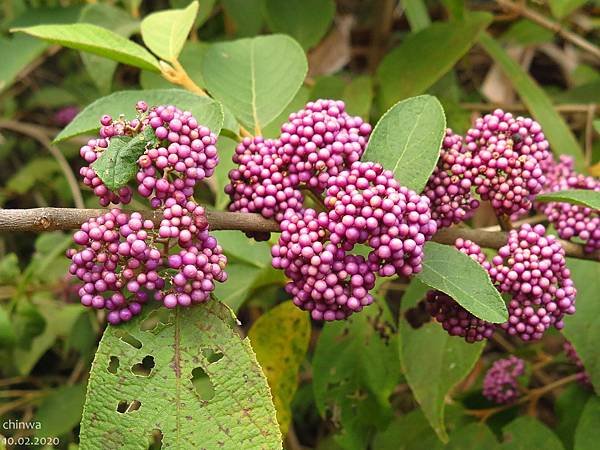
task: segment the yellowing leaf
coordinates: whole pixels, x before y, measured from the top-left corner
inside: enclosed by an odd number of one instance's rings
[[[295,306],[292,302],[288,301],[277,306],[260,317],[253,325],[249,332],[249,337],[258,360],[269,383],[272,392],[278,420],[282,434],[286,435],[291,419],[290,405],[297,389],[298,373],[307,351],[311,332],[311,326],[308,314]]]

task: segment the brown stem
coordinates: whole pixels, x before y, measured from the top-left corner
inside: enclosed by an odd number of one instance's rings
[[[532,21],[539,25],[552,31],[560,36],[564,39],[570,42],[593,55],[598,59],[600,59],[600,49],[589,41],[565,28],[560,24],[529,8],[521,3],[516,3],[510,0],[496,0],[499,5],[516,13]]]
[[[46,208],[20,209],[0,209],[0,232],[40,232],[56,230],[68,230],[75,229],[90,218],[99,216],[107,211],[106,209],[90,209],[56,208]],[[279,232],[279,227],[275,221],[263,218],[261,215],[253,213],[238,213],[214,211],[207,211],[206,214],[211,230],[237,230],[245,232]],[[506,244],[507,236],[506,232],[496,232],[458,227],[453,227],[440,230],[433,238],[434,242],[453,245],[458,238],[468,239],[485,248],[497,249]],[[565,250],[567,256],[581,259],[600,260],[600,250],[593,253],[585,253],[582,245],[560,240],[561,244]],[[162,218],[159,211],[141,211],[144,217],[153,220],[154,224],[159,224]]]
[[[65,176],[69,185],[76,208],[83,208],[84,204],[82,195],[78,183],[68,162],[60,150],[53,145],[47,135],[36,126],[14,121],[5,119],[0,119],[0,129],[7,129],[30,137],[36,140],[45,147],[56,160]]]
[[[509,217],[507,215],[500,213],[499,213],[495,216],[497,216],[498,223],[501,229],[501,230],[506,232],[512,230],[513,226],[511,222]]]

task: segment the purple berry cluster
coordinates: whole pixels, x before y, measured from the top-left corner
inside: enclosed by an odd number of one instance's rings
[[[474,127],[469,130],[465,138],[466,147],[471,156],[468,166],[467,174],[474,174],[473,183],[481,199],[490,201],[496,213],[516,217],[531,210],[534,196],[540,192],[545,184],[544,163],[549,157],[549,145],[538,123],[529,118],[516,117],[497,108],[493,113],[476,120]]]
[[[151,220],[143,220],[142,215],[136,212],[129,215],[116,208],[96,218],[92,218],[83,224],[73,237],[75,243],[84,247],[80,250],[68,249],[67,256],[72,260],[68,271],[83,283],[78,292],[83,306],[109,310],[107,319],[112,325],[129,320],[141,312],[141,307],[148,299],[148,291],[164,288],[164,280],[159,274],[162,257],[161,252],[153,245],[151,233],[154,226]]]
[[[368,256],[370,269],[382,276],[391,276],[397,274],[408,276],[421,271],[424,245],[437,230],[436,222],[432,219],[429,199],[402,186],[394,179],[391,171],[383,169],[381,165],[370,162],[354,162],[349,169],[329,178],[325,201],[329,220],[328,227],[331,242],[346,250],[350,250],[357,244],[366,243],[372,250]]]
[[[229,172],[230,183],[225,187],[225,191],[231,198],[229,210],[235,212],[252,212],[259,213],[267,218],[274,218],[278,221],[282,221],[285,210],[299,211],[302,209],[304,197],[298,187],[298,177],[294,175],[289,175],[281,158],[278,153],[281,146],[279,141],[256,137],[254,138],[244,138],[241,143],[237,146],[232,159],[239,166]]]
[[[565,341],[563,345],[563,349],[568,359],[574,363],[579,371],[577,379],[583,385],[587,387],[592,387],[591,380],[588,373],[586,371],[582,361],[575,349],[573,345],[569,342]]]
[[[112,325],[127,321],[141,312],[141,306],[151,296],[168,308],[183,307],[207,301],[214,288],[214,281],[224,281],[228,278],[225,272],[226,258],[214,237],[210,236],[204,208],[194,201],[192,195],[197,182],[212,175],[218,162],[215,135],[207,128],[199,124],[190,112],[183,111],[173,105],[159,106],[150,109],[144,100],[136,103],[137,117],[131,121],[120,117],[116,120],[106,114],[101,119],[100,137],[89,141],[79,152],[90,166],[81,169],[84,183],[92,187],[102,206],[112,203],[128,203],[134,193],[130,186],[123,186],[116,192],[109,191],[94,170],[93,165],[115,136],[135,137],[143,133],[150,134],[144,152],[137,161],[138,172],[135,178],[139,194],[150,199],[150,206],[154,209],[160,208],[162,219],[158,228],[151,220],[144,220],[138,211],[129,215],[116,209],[83,224],[74,237],[75,243],[84,247],[80,250],[70,249],[66,254],[71,260],[70,273],[82,282],[79,294],[83,305],[109,311],[107,318]]]
[[[484,378],[483,385],[483,395],[492,402],[499,404],[506,404],[514,402],[519,396],[519,386],[518,377],[524,374],[525,368],[525,362],[521,359],[513,355],[508,358],[497,360],[487,372]]]
[[[281,127],[280,146],[277,151],[287,168],[289,174],[297,176],[298,181],[316,192],[322,192],[327,186],[327,181],[330,176],[335,176],[342,170],[360,159],[366,147],[367,141],[372,129],[370,124],[366,123],[359,117],[352,117],[345,112],[345,104],[341,101],[319,99],[314,102],[310,102],[301,110],[289,116],[289,121]]]
[[[341,320],[371,304],[373,299],[368,291],[374,287],[375,276],[369,269],[367,262],[362,256],[350,254],[328,240],[327,225],[329,221],[325,212],[318,213],[312,209],[308,208],[299,213],[288,211],[280,224],[281,234],[278,243],[272,247],[273,267],[283,270],[291,280],[286,286],[286,291],[293,296],[293,302],[300,308],[311,312],[311,316],[316,320]]]
[[[560,237],[567,240],[578,238],[584,242],[584,250],[589,253],[600,249],[600,211],[581,205],[575,205],[567,203],[552,202],[538,205],[538,209],[547,216],[549,221],[555,228]],[[578,189],[600,191],[600,181],[592,177],[579,174],[573,169],[573,158],[563,155],[557,164],[553,159],[548,165],[548,180],[544,192],[552,192],[565,190]]]
[[[473,184],[472,180],[477,173],[473,174],[470,168],[471,159],[460,135],[454,134],[451,129],[447,129],[442,145],[437,165],[429,179],[423,193],[430,199],[432,218],[436,221],[438,228],[448,227],[471,218],[479,206],[479,201],[472,196],[471,189]]]
[[[545,236],[545,226],[524,224],[519,229],[510,231],[507,244],[499,249],[498,253],[492,260],[490,276],[497,284],[501,292],[511,294],[512,298],[508,304],[509,318],[508,322],[502,325],[509,335],[517,335],[525,341],[540,339],[545,331],[551,326],[561,330],[564,325],[563,320],[564,314],[574,314],[576,290],[567,267],[564,250],[554,235]]]

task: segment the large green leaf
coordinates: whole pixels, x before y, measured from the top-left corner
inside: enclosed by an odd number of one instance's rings
[[[409,35],[399,46],[388,53],[381,63],[377,71],[377,76],[380,86],[380,104],[383,109],[387,109],[398,101],[424,92],[454,66],[457,61],[467,52],[476,41],[478,35],[491,22],[491,15],[484,13],[473,13],[464,21],[456,21],[445,23],[436,23],[416,33]]]
[[[162,448],[255,448],[272,449],[283,448],[268,385],[247,338],[241,339],[235,328],[235,317],[227,307],[215,299],[193,308],[170,310],[168,320],[157,323],[154,328],[142,330],[144,314],[126,324],[107,328],[97,351],[89,381],[80,437],[82,450],[104,448],[147,449],[152,433],[159,430],[162,435]]]
[[[504,441],[501,447],[504,450],[529,450],[533,449],[556,450],[564,450],[564,448],[555,434],[545,425],[533,417],[527,416],[523,416],[516,419],[503,428]]]
[[[182,109],[191,111],[199,122],[209,128],[217,135],[220,131],[223,121],[223,113],[221,105],[217,102],[205,96],[200,96],[184,90],[176,89],[159,89],[155,90],[130,90],[117,92],[97,100],[82,110],[55,138],[55,143],[81,134],[90,134],[96,132],[100,127],[99,120],[105,113],[117,118],[121,114],[131,118],[135,113],[135,105],[138,100],[144,100],[151,106],[166,104],[172,104]]]
[[[198,0],[199,5],[198,9],[198,13],[195,22],[194,26],[199,27],[208,20],[211,15],[213,9],[215,4],[216,0]],[[191,2],[188,0],[169,0],[170,5],[174,8],[183,8],[187,6]]]
[[[291,420],[290,405],[294,397],[298,383],[298,374],[308,348],[311,332],[311,324],[309,316],[306,312],[302,311],[289,300],[271,309],[260,317],[252,326],[248,334],[257,358],[266,376],[272,392],[278,420],[282,433],[285,437]]]
[[[77,384],[69,386],[63,386],[59,387],[46,396],[38,408],[34,417],[35,421],[41,423],[41,428],[37,429],[35,433],[38,437],[56,436],[60,436],[71,431],[80,422],[85,398],[85,384]]]
[[[425,244],[425,258],[423,264],[423,270],[417,276],[422,282],[437,290],[446,293],[472,314],[481,319],[494,323],[505,323],[508,319],[508,313],[503,299],[492,283],[487,271],[478,263],[452,246],[431,242]]]
[[[266,21],[272,31],[278,33],[283,33],[288,34],[298,41],[305,49],[309,49],[318,43],[327,31],[333,19],[335,12],[335,2],[332,0],[263,0],[263,9]]]
[[[587,450],[596,448],[598,444],[597,431],[600,426],[600,398],[594,396],[589,398],[582,412],[576,428],[574,442],[574,450]]]
[[[247,299],[250,294],[249,286],[252,286],[255,280],[259,275],[262,269],[252,265],[228,261],[226,270],[229,278],[223,283],[217,283],[215,287],[215,294],[218,298],[236,313],[242,305]]]
[[[372,79],[368,76],[364,75],[353,78],[345,87],[341,98],[346,102],[346,110],[349,114],[359,116],[368,122],[373,99],[373,84]]]
[[[92,165],[93,169],[109,190],[115,191],[126,185],[135,175],[139,168],[137,162],[140,156],[149,148],[154,147],[158,140],[155,136],[152,127],[147,127],[144,131],[134,137],[124,136],[116,136],[110,139],[109,145]]]
[[[560,392],[554,403],[554,411],[558,422],[554,429],[554,431],[561,440],[566,448],[572,449],[574,445],[575,434],[578,422],[589,398],[593,395],[590,390],[583,387],[578,383],[573,383],[565,388],[563,392]]]
[[[600,210],[600,191],[596,191],[580,189],[573,190],[567,190],[547,193],[536,196],[536,201],[543,202],[561,202],[585,206],[596,210]]]
[[[150,50],[162,59],[171,62],[176,61],[193,26],[198,12],[199,5],[198,1],[193,1],[186,8],[163,11],[153,13],[145,17],[141,24],[141,32],[143,41]]]
[[[346,449],[363,450],[376,430],[385,428],[392,417],[392,411],[388,399],[399,378],[400,367],[397,356],[398,343],[397,334],[392,331],[393,320],[387,308],[380,310],[385,305],[377,303],[343,321],[326,324],[317,344],[313,360],[313,386],[316,403],[321,416],[330,418],[337,432],[335,436],[336,441]]]
[[[261,5],[262,0],[220,0],[227,18],[227,22],[231,23],[233,34],[237,37],[249,37],[259,34],[264,23]]]
[[[123,9],[108,4],[96,3],[86,5],[82,10],[79,22],[84,23],[88,23],[104,27],[123,37],[129,37],[139,29],[139,22],[131,17]],[[108,93],[110,90],[114,73],[118,64],[117,62],[97,55],[85,52],[81,52],[81,57],[84,64],[89,75],[94,81],[102,93]]]
[[[444,413],[446,398],[451,391],[471,370],[478,359],[484,347],[484,343],[469,344],[462,339],[451,336],[436,323],[428,323],[415,330],[404,320],[400,321],[401,342],[400,347],[400,358],[405,376],[414,396],[421,406],[424,413],[437,435],[442,441],[447,442],[448,438],[444,421]]]
[[[362,160],[381,163],[383,167],[392,171],[400,184],[418,192],[422,191],[437,162],[446,126],[443,108],[436,98],[428,95],[408,99],[398,103],[384,114],[374,128]]]
[[[566,123],[555,110],[550,99],[544,91],[504,50],[489,34],[483,33],[478,40],[485,50],[501,68],[510,80],[519,95],[534,117],[541,125],[547,138],[554,149],[561,154],[567,154],[574,157],[576,167],[581,171],[584,166],[583,153],[576,139]]]
[[[568,266],[577,291],[576,304],[577,311],[574,315],[566,316],[564,320],[565,326],[562,331],[565,336],[572,344],[582,360],[586,370],[590,376],[591,381],[595,388],[596,392],[600,392],[600,352],[598,352],[598,342],[600,342],[600,303],[597,298],[600,291],[600,264],[595,261],[591,261],[575,259],[568,259]]]
[[[105,28],[90,24],[76,23],[78,24],[46,25],[41,25],[24,28],[15,28],[10,31],[15,32],[19,31],[39,38],[49,42],[59,44],[63,46],[96,54],[120,62],[147,70],[160,71],[158,61],[143,47]]]
[[[0,58],[3,62],[0,66],[0,92],[9,87],[21,71],[36,58],[47,48],[47,44],[31,37],[20,35],[15,35],[11,39],[0,37]]]
[[[281,113],[292,99],[302,84],[307,71],[306,57],[301,47],[292,39],[284,35],[271,35],[214,44],[208,49],[203,61],[203,77],[208,91],[225,105],[244,126],[259,134],[261,129]]]

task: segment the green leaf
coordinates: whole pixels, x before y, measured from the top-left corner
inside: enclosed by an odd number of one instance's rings
[[[11,32],[22,32],[49,42],[99,55],[113,60],[144,69],[154,71],[160,71],[157,60],[143,47],[105,28],[94,25],[77,23],[79,24],[47,25],[41,25],[24,28],[13,28]]]
[[[31,37],[22,35],[15,35],[11,39],[0,37],[0,57],[3,63],[0,66],[0,92],[9,87],[21,71],[37,58],[47,48],[47,44]]]
[[[281,133],[281,127],[283,123],[287,122],[290,114],[294,112],[298,111],[304,107],[310,97],[308,88],[305,86],[301,86],[293,99],[275,119],[267,126],[263,130],[263,136],[271,138],[278,138]]]
[[[559,19],[563,19],[571,13],[576,9],[582,6],[586,3],[586,0],[548,0],[549,5],[553,16]]]
[[[371,161],[379,163],[385,168],[392,171],[399,183],[417,192],[421,192],[436,165],[445,131],[446,125],[444,112],[439,101],[434,97],[425,95],[408,99],[398,103],[385,113],[376,125],[372,133],[366,150],[362,157],[362,161]]]
[[[207,21],[211,14],[215,4],[216,0],[199,0],[199,4],[198,13],[195,22],[194,27],[198,28]],[[169,0],[171,7],[176,8],[183,8],[189,4],[189,0]]]
[[[560,202],[586,206],[587,207],[596,210],[600,210],[600,191],[587,190],[581,189],[577,189],[573,190],[567,190],[547,193],[536,196],[536,201],[543,202]]]
[[[15,332],[14,332],[10,317],[4,307],[0,307],[0,348],[7,348],[13,346],[16,340]]]
[[[203,75],[208,91],[226,106],[243,125],[259,135],[261,129],[279,115],[293,98],[303,81],[307,71],[306,57],[301,47],[292,39],[284,35],[270,35],[213,44],[208,50],[203,61]]]
[[[223,230],[211,232],[212,234],[219,242],[228,258],[250,265],[260,268],[271,267],[271,258],[270,245],[266,242],[260,242],[249,239],[237,230]]]
[[[45,332],[34,338],[29,349],[15,348],[14,353],[14,363],[19,375],[28,375],[38,361],[54,344],[58,337],[66,337],[71,330],[73,325],[79,316],[83,312],[80,305],[72,304],[69,305],[57,302],[54,298],[39,298],[34,301],[46,322]]]
[[[491,15],[484,13],[471,13],[465,21],[444,23],[436,23],[416,33],[410,35],[397,47],[387,54],[378,67],[377,76],[380,86],[380,105],[383,110],[390,108],[393,104],[400,100],[423,93],[455,65],[458,60],[468,51],[475,42],[480,32],[487,27],[491,20]]]
[[[233,26],[232,34],[238,37],[247,37],[259,34],[263,25],[263,15],[261,9],[262,0],[220,0],[228,20]]]
[[[400,325],[401,342],[400,349],[400,358],[406,379],[415,397],[436,434],[442,441],[447,442],[448,438],[444,422],[444,413],[446,398],[451,391],[471,370],[478,359],[485,345],[483,342],[471,344],[451,336],[438,323],[428,323],[417,329],[413,329],[405,320],[401,320]]]
[[[558,422],[554,429],[555,432],[561,440],[566,448],[573,449],[576,430],[577,425],[588,399],[593,395],[588,389],[582,387],[579,383],[568,385],[558,396],[554,404],[554,409]]]
[[[226,269],[229,278],[224,283],[216,283],[214,293],[220,300],[236,313],[250,295],[249,287],[253,285],[255,279],[259,276],[261,269],[255,266],[247,264],[228,261]]]
[[[342,97],[346,104],[346,111],[351,115],[357,115],[368,121],[374,94],[372,79],[368,76],[364,75],[353,78],[351,82],[345,87],[343,92]]]
[[[482,266],[467,255],[461,252],[454,247],[433,242],[428,242],[425,246],[425,256],[423,264],[423,270],[416,276],[423,282],[433,288],[449,295],[467,310],[480,319],[495,323],[505,323],[508,319],[508,313],[503,299],[492,283],[487,272]]]
[[[35,306],[24,297],[18,298],[16,307],[11,318],[12,325],[17,339],[17,343],[21,348],[30,349],[33,339],[43,333],[46,327],[46,320],[36,306]]]
[[[596,397],[590,397],[585,406],[582,413],[576,428],[574,442],[574,450],[585,450],[597,448],[598,439],[597,438],[597,431],[600,426],[600,398]]]
[[[385,430],[377,434],[373,442],[373,448],[379,450],[442,450],[444,446],[438,439],[430,425],[422,410],[417,408],[406,414],[396,417]]]
[[[324,76],[320,76],[315,79],[315,82],[310,91],[309,97],[312,99],[336,99],[342,97],[346,84],[345,80],[340,75],[328,75]]]
[[[36,186],[39,188],[43,183],[48,183],[56,173],[61,173],[60,167],[55,158],[49,157],[39,157],[31,159],[8,178],[6,182],[6,188],[9,192],[13,192],[21,195],[29,191]]]
[[[529,450],[533,449],[556,450],[565,450],[560,441],[550,429],[539,421],[532,417],[528,416],[523,416],[516,419],[503,428],[504,442],[500,448],[504,450]]]
[[[302,311],[289,300],[271,309],[260,317],[252,326],[248,334],[258,361],[264,372],[272,392],[278,420],[282,434],[285,436],[292,418],[290,406],[298,386],[298,374],[307,351],[311,334],[311,324],[309,316],[306,312]]]
[[[152,430],[161,430],[163,448],[257,448],[282,449],[281,438],[268,385],[247,338],[241,339],[235,328],[235,317],[226,306],[214,299],[193,308],[170,310],[168,320],[144,332],[140,327],[144,322],[144,316],[139,316],[126,324],[107,328],[98,348],[89,380],[80,436],[82,450],[104,448],[147,449]],[[135,370],[145,363],[146,370]]]
[[[58,142],[82,134],[93,134],[100,128],[99,120],[105,113],[117,118],[122,114],[131,117],[135,114],[135,105],[138,100],[144,100],[151,106],[156,106],[164,104],[173,104],[182,109],[190,111],[200,123],[210,128],[213,133],[218,134],[223,122],[223,111],[221,105],[208,97],[196,95],[190,92],[178,89],[159,89],[155,90],[129,90],[117,92],[97,100],[85,108],[59,133],[53,142]]]
[[[463,427],[457,429],[452,432],[450,436],[450,440],[448,444],[445,448],[447,450],[479,450],[483,449],[488,450],[493,450],[500,447],[493,432],[483,423],[470,423]]]
[[[600,264],[595,261],[582,260],[569,258],[566,263],[571,271],[571,276],[577,289],[577,310],[576,314],[564,317],[565,326],[562,332],[572,344],[582,360],[596,391],[600,393],[600,354],[597,347],[600,340],[600,302],[598,302],[598,292],[600,292]]]
[[[138,170],[137,160],[149,148],[154,146],[158,141],[154,134],[154,130],[150,127],[146,127],[143,132],[134,137],[124,136],[115,136],[110,139],[109,145],[92,165],[93,169],[109,190],[115,191],[126,185],[135,175]]]
[[[176,62],[179,55],[194,23],[198,12],[199,5],[198,1],[193,1],[184,9],[176,9],[152,13],[144,18],[141,24],[141,30],[142,38],[146,46],[161,59],[171,62]]]
[[[123,37],[129,37],[139,29],[139,22],[131,18],[124,10],[108,4],[98,3],[93,3],[85,6],[82,11],[78,22],[91,24],[104,27]],[[83,63],[86,68],[87,72],[102,93],[106,93],[110,92],[113,76],[118,64],[117,62],[100,56],[84,52],[80,52]]]
[[[14,285],[18,282],[18,278],[20,275],[20,270],[18,256],[14,253],[9,253],[0,259],[0,285]]]
[[[404,7],[407,19],[409,23],[412,32],[417,32],[431,25],[431,21],[427,9],[423,0],[403,0],[402,4]]]
[[[271,30],[276,33],[284,33],[288,34],[299,42],[304,49],[308,49],[316,45],[326,33],[332,22],[335,12],[335,4],[333,0],[263,0],[263,10],[266,22]]]
[[[540,123],[551,146],[562,154],[568,154],[574,158],[576,169],[581,170],[585,167],[582,150],[573,134],[564,120],[555,110],[550,99],[544,91],[504,50],[489,34],[483,33],[478,40],[485,50],[501,68],[513,85],[522,100],[536,120]]]
[[[41,428],[34,431],[37,437],[60,436],[72,431],[71,430],[80,423],[85,397],[85,384],[76,384],[71,386],[63,386],[59,387],[46,396],[38,408],[34,417],[34,421],[41,423]]]
[[[319,412],[323,418],[331,418],[336,431],[335,439],[343,448],[362,450],[366,448],[372,434],[378,429],[384,429],[392,417],[392,411],[388,399],[398,380],[400,369],[397,357],[398,339],[392,329],[393,319],[383,303],[377,303],[354,315],[345,321],[326,323],[316,347],[313,359],[313,386],[315,398]]]
[[[537,24],[526,19],[522,19],[515,22],[501,35],[500,40],[505,43],[521,45],[538,45],[550,42],[554,39],[554,33],[551,31]]]

